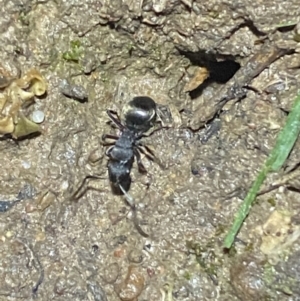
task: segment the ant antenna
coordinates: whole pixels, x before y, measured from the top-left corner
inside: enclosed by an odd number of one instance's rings
[[[127,192],[122,186],[123,185],[119,184],[119,187],[122,192],[124,195],[126,200],[132,209],[135,210],[135,202],[133,198],[133,197],[130,196]]]
[[[126,199],[126,200],[130,206],[132,210],[133,217],[133,221],[134,225],[139,233],[144,237],[150,237],[148,236],[150,235],[143,231],[143,230],[140,226],[137,217],[137,213],[134,198],[130,196],[122,186],[122,185],[119,184],[119,187],[122,192],[124,195]]]

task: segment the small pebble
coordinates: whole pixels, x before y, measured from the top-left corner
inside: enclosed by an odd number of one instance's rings
[[[12,208],[17,202],[18,201],[0,201],[0,212],[5,212]]]
[[[295,32],[294,36],[294,39],[296,42],[300,42],[300,22],[298,22],[294,29],[294,34]]]
[[[44,112],[43,112],[40,110],[36,110],[32,112],[31,116],[31,120],[36,123],[38,124],[43,122],[45,118],[45,116]]]
[[[26,169],[29,169],[31,167],[31,163],[27,161],[23,161],[21,162],[22,166]]]
[[[61,93],[67,97],[77,100],[81,102],[85,102],[88,101],[88,94],[84,87],[70,83],[66,79],[62,79],[60,83],[60,89]]]
[[[111,284],[115,282],[119,276],[120,272],[120,268],[118,264],[117,263],[113,263],[106,267],[108,268],[103,270],[103,279],[105,283]]]
[[[128,271],[126,278],[123,282],[119,288],[119,292],[117,292],[119,297],[122,301],[135,301],[142,292],[145,286],[145,281],[144,277],[140,271],[134,267],[133,266],[129,266]]]
[[[8,230],[5,234],[6,237],[9,238],[10,238],[14,235],[13,232],[9,231]]]
[[[133,263],[138,264],[142,262],[143,260],[143,255],[142,251],[137,249],[134,249],[130,251],[128,255],[128,260]]]

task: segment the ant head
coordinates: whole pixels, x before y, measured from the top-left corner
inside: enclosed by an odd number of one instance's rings
[[[145,132],[149,130],[153,125],[156,119],[156,104],[152,98],[145,96],[140,96],[138,97],[134,97],[128,104],[124,106],[123,110],[123,114],[125,121],[126,126],[131,130],[137,132]]]

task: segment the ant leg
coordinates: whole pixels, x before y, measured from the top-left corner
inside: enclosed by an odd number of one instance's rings
[[[154,153],[148,146],[141,143],[139,143],[138,147],[137,145],[138,150],[142,153],[150,160],[154,162],[160,166],[160,168],[165,169],[165,167],[162,163],[156,156]],[[144,147],[145,149],[145,150],[143,149]]]
[[[113,148],[111,147],[115,145],[115,143],[113,142],[109,143],[106,143],[100,144],[105,147],[110,146],[109,150],[110,149]],[[107,156],[107,152],[106,150],[106,154]]]
[[[145,144],[142,144],[142,146],[146,149],[148,153],[150,153],[152,157],[156,157],[154,151]]]
[[[135,155],[139,171],[139,172],[143,173],[147,173],[147,171],[143,163],[142,162],[139,150],[135,148],[132,150],[134,151],[134,155]]]
[[[157,128],[154,128],[151,132],[147,134],[144,133],[140,136],[143,137],[149,137],[153,135],[154,133],[163,129],[167,129],[170,127],[161,126]]]
[[[103,136],[102,134],[102,141],[104,141],[108,139],[117,140],[119,139],[119,137],[115,135],[108,134],[104,134]]]
[[[106,111],[109,117],[114,124],[118,126],[117,127],[121,130],[122,130],[126,127],[121,123],[119,115],[118,116],[117,112],[110,110],[108,110]]]
[[[83,180],[81,184],[77,189],[72,195],[70,199],[71,201],[73,200],[77,201],[86,193],[89,188],[88,186],[82,191],[81,191],[82,189],[85,185],[88,180],[105,179],[105,178],[98,176],[91,175],[87,175]]]
[[[149,160],[154,161],[155,156],[152,150],[150,150],[150,148],[145,145],[141,144],[140,143],[137,147],[139,151],[140,152],[144,154]],[[143,146],[146,150],[146,152],[143,148]]]
[[[107,149],[105,153],[106,155],[106,156],[110,157],[110,154],[114,146],[114,143],[112,143],[112,146],[111,146]],[[106,144],[109,145],[111,144]]]
[[[104,141],[100,144],[103,146],[111,146],[115,145],[115,141],[111,142],[105,142],[106,139],[112,139],[117,140],[118,138],[119,137],[112,135],[106,134],[102,136],[102,141]],[[110,148],[106,151],[106,155],[107,153],[107,152]]]
[[[140,172],[148,174],[147,175],[148,181],[146,183],[142,183],[146,185],[146,186],[148,190],[150,186],[152,181],[152,177],[151,174],[147,173],[147,171],[143,164],[141,160],[140,154],[139,150],[140,151],[149,159],[153,161],[153,158],[146,153],[145,153],[143,149],[137,148],[139,149],[134,149],[134,151],[136,158],[138,166]]]

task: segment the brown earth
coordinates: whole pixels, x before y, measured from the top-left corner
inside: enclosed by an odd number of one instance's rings
[[[0,188],[0,300],[61,300],[130,301],[275,300],[300,301],[299,186],[296,179],[258,198],[242,228],[235,243],[234,254],[223,252],[223,241],[244,196],[274,145],[278,133],[297,93],[300,76],[299,32],[300,10],[299,1],[264,1],[138,0],[34,1],[0,0],[0,71],[2,80],[18,78],[33,68],[37,69],[48,83],[47,95],[35,99],[35,103],[22,111],[29,116],[32,110],[41,110],[45,115],[41,134],[16,141],[4,134],[0,141],[1,159]],[[133,182],[129,192],[136,200],[139,226],[150,235],[144,238],[135,226],[131,209],[122,197],[112,193],[107,174],[107,159],[100,139],[103,134],[116,132],[108,123],[107,109],[119,111],[133,96],[147,95],[156,100],[164,128],[145,139],[163,166],[142,158],[149,175],[140,175],[135,164],[132,173]],[[283,171],[270,176],[266,185],[281,179],[284,172],[297,171],[299,164],[299,140]],[[87,175],[98,175],[101,179],[89,181],[89,188],[76,202],[72,196]]]

